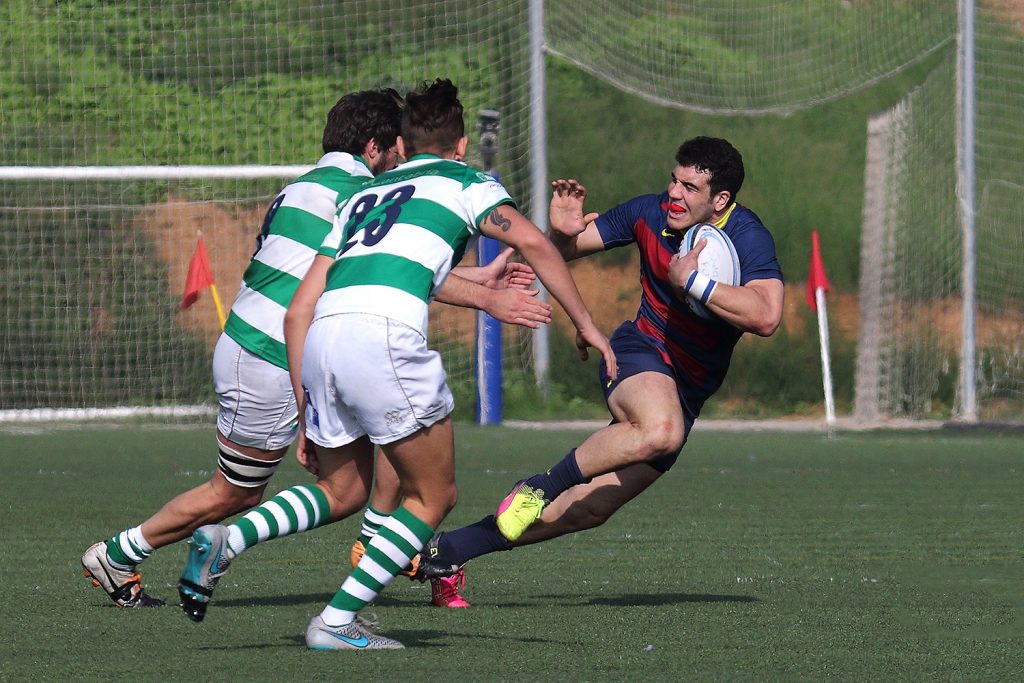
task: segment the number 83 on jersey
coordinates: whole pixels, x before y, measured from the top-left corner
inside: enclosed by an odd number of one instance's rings
[[[361,193],[356,199],[349,218],[345,225],[343,235],[344,245],[338,255],[345,253],[359,242],[371,248],[384,238],[399,218],[404,204],[413,196],[416,188],[412,185],[403,185],[392,190],[381,197],[374,193]]]

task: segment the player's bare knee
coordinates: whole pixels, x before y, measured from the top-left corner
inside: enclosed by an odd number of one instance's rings
[[[458,490],[454,483],[425,493],[420,497],[425,507],[439,511],[443,511],[446,516],[456,505],[458,498]]]
[[[211,493],[205,502],[207,523],[214,521],[220,521],[235,514],[245,511],[257,505],[261,502],[266,487],[265,484],[257,487],[243,487],[226,480],[219,472],[209,482]]]
[[[678,452],[682,448],[685,438],[685,430],[682,422],[674,419],[664,419],[645,424],[643,431],[642,457],[638,460],[645,461]]]
[[[229,506],[233,508],[227,515],[228,516],[247,510],[259,504],[262,501],[265,485],[258,488],[246,488],[232,487],[237,494],[229,501]]]
[[[369,490],[355,489],[337,495],[332,489],[327,489],[325,493],[329,503],[332,519],[338,520],[349,516],[363,509],[368,503],[370,498]]]
[[[211,480],[215,498],[210,504],[210,521],[220,521],[235,514],[246,511],[259,504],[263,497],[267,484],[281,461],[280,457],[273,460],[264,460],[247,455],[229,445],[219,441],[218,471]]]

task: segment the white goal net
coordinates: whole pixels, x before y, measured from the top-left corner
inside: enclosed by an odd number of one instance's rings
[[[1007,0],[593,0],[584,6],[548,0],[356,0],[307,2],[180,0],[114,2],[7,0],[0,8],[0,270],[0,413],[121,406],[181,409],[210,402],[209,360],[219,323],[208,293],[186,312],[179,311],[186,266],[201,230],[224,305],[230,307],[267,203],[297,169],[316,162],[325,113],[343,92],[380,85],[406,89],[439,75],[454,79],[466,104],[472,154],[477,154],[475,123],[481,109],[496,109],[502,117],[496,171],[529,215],[531,147],[545,132],[531,129],[531,115],[555,100],[531,102],[530,11],[544,6],[545,52],[629,92],[670,107],[735,117],[784,115],[854,94],[917,63],[937,64],[925,83],[875,122],[876,161],[865,176],[880,198],[865,206],[865,230],[874,222],[887,259],[861,264],[879,277],[871,310],[876,327],[862,327],[858,364],[857,409],[878,417],[956,417],[961,409],[962,295],[961,189],[956,174],[959,135],[954,51],[961,3],[976,6],[976,392],[980,419],[1019,419],[1024,412],[1024,92],[1024,2]],[[434,306],[431,329],[463,408],[472,408],[474,313]],[[506,382],[533,388],[531,334],[506,327],[503,362]],[[215,178],[176,168],[219,168]],[[804,274],[786,265],[791,284]]]
[[[976,39],[976,85],[973,104],[976,109],[975,293],[976,311],[972,325],[965,325],[964,238],[961,217],[965,181],[955,173],[964,150],[959,149],[956,66],[951,58],[941,65],[920,88],[908,94],[896,107],[871,121],[868,145],[860,286],[861,338],[858,347],[856,415],[866,421],[889,417],[959,417],[964,414],[963,353],[965,335],[971,335],[975,349],[974,384],[977,420],[1020,423],[1024,401],[1024,160],[1024,129],[1019,122],[1020,107],[1024,106],[1024,6],[985,2],[978,7]]]
[[[188,311],[179,311],[188,262],[201,230],[224,308],[230,307],[268,205],[281,186],[317,161],[327,111],[344,92],[387,85],[403,92],[435,77],[449,77],[459,86],[471,142],[470,163],[476,163],[476,120],[481,109],[497,110],[502,118],[496,169],[524,212],[529,212],[528,50],[527,1],[433,0],[300,3],[179,0],[114,3],[10,1],[0,11],[0,102],[0,161],[4,199],[0,208],[0,313],[0,409],[17,418],[31,413],[133,406],[174,415],[211,401],[210,357],[220,324],[208,290]],[[459,406],[472,411],[474,320],[472,311],[433,306],[432,344],[442,351]],[[505,333],[505,372],[529,373],[530,336],[509,328]]]
[[[869,421],[891,416],[918,418],[933,416],[937,410],[950,411],[957,386],[961,333],[962,295],[961,281],[962,243],[956,197],[955,89],[952,58],[891,110],[874,116],[869,125],[865,199],[861,254],[860,299],[861,342],[858,347],[857,417]]]
[[[952,41],[957,5],[949,0],[903,0],[899,2],[864,0],[591,0],[584,12],[571,3],[547,2],[548,50],[627,91],[658,103],[692,110],[722,113],[784,113],[841,97],[902,70]]]
[[[891,3],[871,0],[623,0],[593,0],[584,13],[565,3],[548,3],[548,52],[633,94],[670,107],[727,115],[785,114],[855,93],[940,51],[945,55],[924,83],[894,109],[873,119],[874,155],[869,151],[867,168],[855,413],[862,422],[897,418],[954,418],[964,416],[963,357],[965,335],[970,335],[976,347],[974,392],[978,419],[1021,422],[1024,408],[1024,130],[1019,113],[1024,105],[1024,3],[1014,0],[911,0]],[[954,54],[965,6],[975,15],[976,195],[976,326],[965,331],[964,310],[962,204],[966,196],[957,173],[962,135]]]

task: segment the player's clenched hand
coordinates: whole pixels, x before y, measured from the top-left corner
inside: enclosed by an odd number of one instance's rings
[[[590,326],[583,330],[577,330],[576,337],[576,345],[579,351],[581,360],[587,360],[589,356],[587,349],[592,347],[599,351],[604,359],[609,378],[614,380],[618,375],[617,360],[607,337],[594,326]]]
[[[295,457],[301,466],[315,476],[319,476],[319,466],[315,444],[307,439],[305,435],[304,425],[300,425],[296,446]]]
[[[586,188],[580,183],[573,179],[558,179],[552,182],[552,196],[549,208],[549,222],[552,229],[568,237],[573,237],[583,232],[588,224],[593,221],[600,215],[595,212],[584,215],[583,206],[586,195]]]
[[[495,290],[492,303],[487,307],[487,312],[495,318],[505,323],[514,324],[536,329],[542,324],[551,323],[552,306],[536,298],[540,291],[515,288]]]
[[[670,282],[676,289],[680,289],[684,287],[689,276],[693,271],[698,270],[698,256],[705,247],[707,243],[707,238],[702,238],[684,255],[680,256],[678,253],[672,257],[669,263],[669,267],[668,278]]]

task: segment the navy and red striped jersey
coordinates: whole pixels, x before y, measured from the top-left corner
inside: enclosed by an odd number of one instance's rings
[[[596,223],[606,250],[636,242],[640,255],[641,300],[635,321],[638,328],[656,342],[666,363],[672,367],[687,408],[696,416],[705,400],[719,388],[726,376],[734,346],[744,333],[718,318],[704,319],[693,313],[683,300],[677,299],[668,280],[668,268],[671,257],[678,251],[684,233],[667,228],[668,193],[645,195],[631,199],[599,216]],[[756,279],[782,279],[782,272],[776,258],[774,240],[757,215],[745,207],[735,203],[716,225],[724,231],[734,244],[740,263],[741,285]]]

